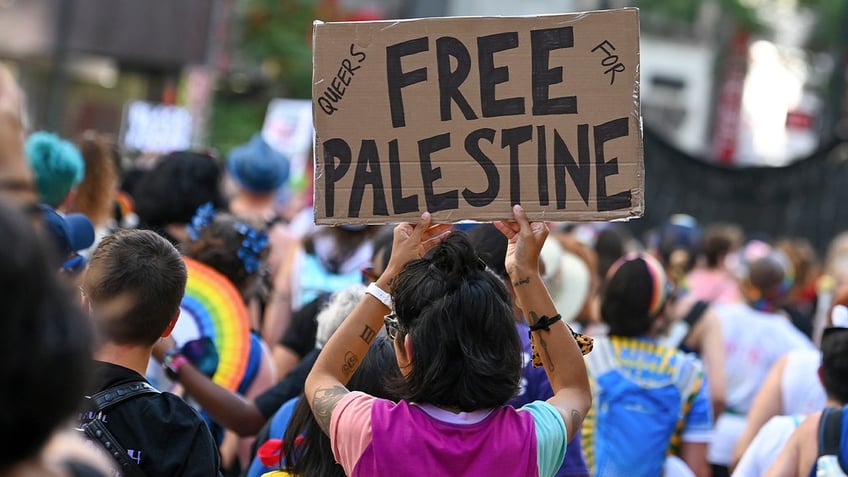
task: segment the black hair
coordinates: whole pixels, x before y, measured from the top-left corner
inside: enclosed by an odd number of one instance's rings
[[[84,280],[83,289],[93,306],[96,325],[104,340],[114,343],[152,345],[158,340],[178,311],[185,291],[187,276],[185,263],[176,248],[164,238],[149,230],[122,230],[104,238],[94,251]],[[123,306],[121,316],[101,316],[97,311],[98,305],[106,305],[112,300],[128,299],[129,306]]]
[[[467,237],[461,232],[453,232],[421,258],[408,263],[396,278],[392,291],[399,327],[396,345],[402,349],[405,335],[409,335],[412,346],[412,366],[408,375],[392,384],[404,400],[458,409],[465,412],[495,407],[506,403],[517,393],[521,368],[521,348],[514,322],[510,295],[501,279],[489,270],[474,251]]]
[[[647,334],[651,330],[655,317],[650,314],[651,301],[654,293],[654,286],[653,279],[644,260],[645,259],[624,260],[606,283],[602,292],[601,311],[602,318],[609,328],[609,335],[616,336],[636,337]]]
[[[833,329],[826,332],[821,344],[822,356],[822,383],[828,397],[843,404],[848,404],[848,329]]]
[[[505,266],[505,261],[508,245],[508,241],[504,235],[492,224],[487,223],[478,225],[467,232],[470,241],[478,255],[486,264],[490,269],[503,279],[507,281],[508,277]]]
[[[211,202],[216,208],[222,208],[225,204],[220,188],[221,167],[211,156],[193,152],[173,152],[163,157],[154,168],[143,174],[131,191],[141,226],[162,233],[168,224],[188,224],[199,206]]]
[[[283,438],[283,454],[286,464],[285,469],[295,475],[303,477],[345,477],[345,472],[341,465],[335,462],[329,437],[322,431],[314,417],[305,396],[301,395],[300,399],[296,405]],[[399,397],[386,388],[387,379],[397,379],[401,375],[397,363],[392,342],[383,336],[378,336],[367,352],[361,364],[348,383],[347,388],[352,391],[360,391],[376,397],[396,401]]]
[[[0,447],[0,474],[17,464],[33,457],[39,452],[55,428],[67,420],[78,407],[91,377],[93,336],[88,321],[67,287],[57,276],[48,257],[49,249],[23,215],[0,201],[0,228],[3,232],[4,246],[0,248],[0,300],[3,304],[3,316],[0,322],[0,372],[6,387],[0,394],[0,427],[9,436]]]

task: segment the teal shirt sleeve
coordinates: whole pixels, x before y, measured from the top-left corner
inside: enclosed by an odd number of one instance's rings
[[[559,412],[551,405],[543,401],[535,401],[520,408],[530,413],[534,419],[537,445],[537,460],[540,477],[554,476],[561,466],[566,454],[567,444],[567,432],[565,424]]]

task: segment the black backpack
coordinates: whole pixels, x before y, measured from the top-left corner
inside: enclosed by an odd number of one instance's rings
[[[135,397],[146,394],[159,394],[158,390],[146,382],[142,381],[135,381],[106,389],[86,398],[89,404],[89,408],[94,414],[93,419],[81,425],[79,430],[85,434],[88,438],[97,443],[110,454],[117,463],[122,477],[147,477],[136,462],[129,456],[127,451],[109,430],[101,418],[105,411]]]
[[[848,475],[848,470],[843,465],[840,455],[841,449],[842,424],[843,408],[825,408],[822,412],[819,425],[819,437],[818,456],[816,464],[817,471],[816,475],[829,475],[839,476],[841,471],[841,475]]]

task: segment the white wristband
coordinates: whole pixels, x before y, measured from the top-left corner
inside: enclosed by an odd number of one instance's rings
[[[391,310],[393,309],[393,304],[391,295],[387,291],[382,290],[374,281],[367,286],[365,293],[369,294],[378,300],[388,308]]]

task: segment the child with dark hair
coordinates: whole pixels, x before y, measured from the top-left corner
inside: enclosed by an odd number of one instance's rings
[[[509,241],[505,267],[515,286],[517,299],[531,325],[535,352],[546,370],[555,394],[546,401],[536,401],[518,409],[506,405],[518,389],[521,372],[521,348],[514,324],[511,296],[501,280],[487,269],[462,233],[452,233],[442,240],[450,225],[430,226],[430,213],[423,214],[418,224],[402,223],[395,228],[393,249],[388,267],[324,348],[306,381],[305,395],[321,429],[329,435],[334,457],[350,476],[411,475],[471,475],[551,476],[560,468],[569,439],[576,434],[591,403],[588,381],[580,350],[566,324],[561,321],[539,273],[539,255],[548,231],[544,222],[530,223],[520,205],[512,209],[516,220],[495,224]],[[398,403],[359,392],[351,392],[346,386],[384,322],[402,375],[391,387],[401,398]]]
[[[712,423],[712,417],[706,384],[700,362],[692,356],[656,343],[657,333],[663,328],[664,312],[670,287],[662,265],[652,257],[644,254],[628,254],[612,264],[602,291],[601,314],[609,329],[609,337],[596,340],[594,351],[587,358],[595,401],[583,430],[584,447],[593,475],[657,476],[663,474],[663,469],[683,465],[678,458],[665,459],[668,453],[679,456],[698,477],[710,475],[706,457],[706,448]]]
[[[180,254],[172,244],[152,231],[140,230],[123,230],[104,238],[93,253],[81,289],[84,295],[83,306],[88,309],[99,338],[98,348],[95,353],[96,377],[94,384],[88,391],[92,408],[81,414],[80,427],[93,429],[99,443],[107,448],[124,470],[124,475],[132,475],[127,467],[152,475],[214,476],[220,474],[218,451],[208,427],[199,414],[179,397],[169,393],[161,393],[151,386],[144,377],[154,344],[162,337],[170,336],[178,318],[187,278],[186,266]],[[112,406],[111,401],[121,395],[133,396]]]

